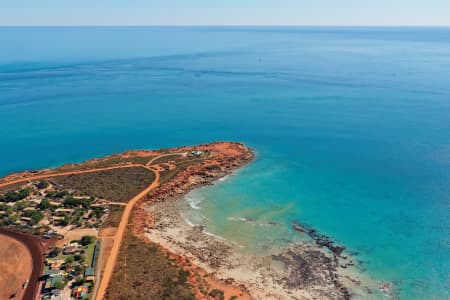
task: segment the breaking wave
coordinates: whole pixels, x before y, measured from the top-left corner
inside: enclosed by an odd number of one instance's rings
[[[186,201],[190,207],[196,210],[198,210],[202,207],[199,206],[202,201],[203,200],[199,197],[196,197],[192,195],[188,194],[185,198]]]

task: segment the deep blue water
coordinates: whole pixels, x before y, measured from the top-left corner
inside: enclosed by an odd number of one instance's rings
[[[43,168],[125,150],[140,148],[158,148],[220,140],[237,140],[251,145],[258,153],[257,161],[223,183],[193,194],[201,201],[199,213],[207,217],[210,230],[251,248],[257,248],[283,237],[293,240],[297,238],[288,228],[292,220],[307,223],[358,253],[367,274],[380,281],[393,281],[399,286],[401,299],[445,299],[449,297],[450,277],[450,28],[366,28],[226,27],[148,28],[144,27],[68,28],[5,28],[0,28],[0,176],[16,170]],[[250,217],[260,221],[277,221],[286,225],[284,231],[272,233],[245,223],[235,225],[238,217]]]

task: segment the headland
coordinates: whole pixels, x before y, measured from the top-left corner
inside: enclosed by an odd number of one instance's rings
[[[0,179],[0,194],[2,217],[1,227],[45,241],[41,250],[45,257],[45,263],[33,258],[33,262],[40,265],[40,281],[30,276],[30,288],[44,300],[60,295],[73,298],[112,299],[345,299],[371,292],[374,287],[355,276],[350,269],[354,266],[352,258],[345,253],[345,248],[336,244],[329,238],[301,224],[293,224],[293,229],[310,237],[310,242],[299,244],[264,255],[245,255],[239,251],[239,247],[208,232],[207,228],[189,225],[182,217],[182,198],[192,190],[209,185],[243,167],[254,159],[255,155],[252,149],[240,143],[230,142],[216,142],[208,144],[150,151],[136,150],[51,169],[15,173]]]

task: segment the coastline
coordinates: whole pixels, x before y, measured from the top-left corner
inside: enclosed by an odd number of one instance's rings
[[[88,174],[105,170],[128,169],[138,165],[145,168],[149,168],[157,174],[148,188],[132,198],[127,206],[132,214],[131,220],[132,230],[126,233],[161,246],[164,251],[179,261],[181,269],[188,270],[192,265],[198,268],[212,287],[224,292],[227,299],[239,294],[239,299],[331,299],[370,298],[382,298],[376,295],[383,287],[386,293],[392,287],[387,284],[381,287],[368,279],[360,277],[352,257],[345,252],[345,247],[336,244],[332,239],[301,223],[293,223],[286,226],[269,220],[266,224],[269,228],[273,227],[289,229],[304,237],[305,242],[292,242],[287,246],[271,245],[265,249],[265,253],[244,253],[242,246],[232,241],[208,231],[207,227],[193,224],[182,215],[188,205],[196,207],[196,203],[187,203],[186,199],[192,191],[222,182],[250,163],[255,160],[255,152],[250,148],[240,143],[228,142],[215,142],[209,144],[163,149],[155,157],[154,152],[135,153],[135,155],[120,154],[118,160],[113,156],[92,160],[80,165],[66,165],[57,170],[46,170],[13,174],[7,180],[7,185],[41,178],[64,176],[68,173],[73,174]],[[194,283],[192,287],[197,293],[198,299],[211,299],[209,293]],[[236,217],[232,221],[257,224],[254,219],[244,217]],[[116,254],[107,265],[112,271],[120,249],[118,242]],[[120,224],[125,230],[130,218],[125,214]],[[124,231],[117,238],[121,242]],[[141,253],[141,259],[146,259],[145,255]],[[196,283],[204,281],[196,279]]]
[[[297,243],[284,248],[275,248],[263,255],[243,253],[240,246],[208,231],[206,227],[193,224],[183,216],[183,212],[189,204],[185,201],[191,191],[221,182],[252,161],[255,157],[255,153],[251,150],[252,155],[250,160],[245,160],[238,165],[214,176],[201,176],[177,192],[162,196],[158,194],[149,196],[144,206],[144,210],[151,220],[144,230],[144,235],[150,242],[158,244],[169,252],[185,258],[218,280],[226,284],[239,287],[246,291],[255,299],[337,299],[372,298],[379,298],[390,297],[388,289],[383,296],[377,283],[359,273],[349,254],[344,255],[345,247],[335,245],[329,237],[320,234],[311,228],[299,230],[299,224],[293,224],[293,229],[309,236],[311,242]]]

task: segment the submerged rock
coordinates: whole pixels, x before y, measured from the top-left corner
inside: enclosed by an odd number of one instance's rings
[[[329,237],[325,235],[320,233],[316,230],[308,227],[309,226],[298,224],[300,223],[293,222],[292,225],[293,229],[299,232],[308,234],[309,237],[320,247],[325,247],[335,254],[335,255],[340,256],[344,252],[346,248],[342,246],[335,245],[335,242]]]
[[[282,285],[286,288],[292,290],[300,289],[305,290],[314,290],[317,295],[324,299],[350,299],[350,293],[339,280],[339,276],[337,272],[338,265],[337,261],[323,252],[307,245],[297,245],[282,253],[274,255],[272,255],[272,260],[283,264],[285,270],[284,274],[276,278],[277,283]]]

